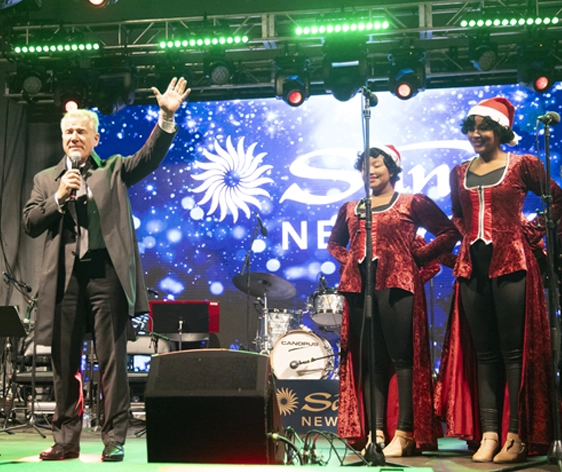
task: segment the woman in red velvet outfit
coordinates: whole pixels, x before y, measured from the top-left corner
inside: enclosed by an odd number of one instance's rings
[[[436,404],[439,414],[447,421],[448,435],[474,441],[483,436],[479,448],[472,458],[477,462],[511,463],[525,460],[527,452],[542,452],[551,442],[550,392],[552,388],[549,327],[540,272],[531,248],[542,236],[539,227],[521,223],[522,205],[528,191],[541,195],[541,182],[546,181],[542,166],[535,156],[506,153],[501,149],[500,144],[514,145],[518,141],[512,130],[514,107],[507,99],[493,98],[479,103],[469,111],[462,128],[478,156],[455,167],[450,176],[453,219],[464,237],[453,274],[457,276],[454,302],[443,353]],[[556,219],[560,216],[561,195],[559,187],[552,183],[553,213]]]
[[[417,446],[422,449],[437,449],[437,438],[432,403],[432,383],[426,311],[422,277],[419,269],[443,253],[451,251],[460,236],[452,223],[433,201],[422,194],[411,195],[395,193],[394,186],[401,171],[399,153],[392,145],[380,145],[370,149],[370,181],[373,222],[372,231],[374,289],[373,294],[373,318],[375,337],[375,364],[374,372],[375,394],[376,441],[387,458],[413,454]],[[328,243],[328,250],[341,264],[341,278],[338,290],[345,295],[345,307],[342,325],[338,433],[359,448],[367,442],[368,421],[370,420],[368,335],[370,328],[367,322],[362,328],[363,312],[365,241],[364,201],[346,202],[340,209]],[[398,418],[385,416],[387,406],[396,408],[396,403],[391,404],[390,379],[395,374],[398,392]],[[415,233],[420,226],[435,234],[435,239],[428,244],[418,244]],[[363,159],[359,158],[356,167],[363,171]],[[394,437],[385,448],[386,437]]]

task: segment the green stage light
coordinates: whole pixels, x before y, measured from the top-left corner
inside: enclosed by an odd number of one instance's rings
[[[217,36],[215,37],[195,38],[179,40],[164,40],[159,42],[159,47],[162,49],[166,49],[195,48],[203,46],[216,46],[238,44],[244,44],[249,42],[248,36]]]
[[[391,26],[387,20],[381,19],[382,20],[352,22],[348,21],[340,23],[331,22],[329,23],[319,23],[309,26],[297,26],[294,33],[298,36],[315,36],[328,34],[329,35],[336,33],[339,34],[371,34],[375,32],[388,29]]]
[[[555,17],[551,18],[549,17],[536,17],[534,18],[531,17],[527,18],[500,18],[478,19],[465,19],[461,20],[460,25],[463,28],[483,28],[517,26],[526,26],[555,25],[559,23],[559,18]]]
[[[58,44],[41,44],[33,45],[15,46],[13,50],[16,55],[48,54],[51,55],[57,53],[63,54],[69,52],[85,52],[98,51],[100,48],[100,44],[96,43],[78,43],[76,44],[64,44],[66,45]]]

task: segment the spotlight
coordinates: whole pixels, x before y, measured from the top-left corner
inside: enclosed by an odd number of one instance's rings
[[[389,59],[392,63],[389,79],[389,88],[391,93],[403,100],[407,100],[417,95],[418,92],[425,90],[426,83],[425,62],[425,52],[413,49],[403,53],[393,53],[389,55]]]
[[[497,45],[487,40],[474,39],[469,42],[469,59],[477,70],[485,72],[494,69],[498,60]]]
[[[544,93],[551,89],[555,81],[554,70],[548,56],[549,52],[546,45],[541,43],[524,47],[518,47],[519,58],[517,70],[517,80],[519,84],[539,93]]]
[[[95,8],[100,8],[117,3],[118,0],[87,0],[87,4],[88,3],[92,6],[97,7]]]
[[[123,71],[114,73],[102,74],[98,78],[94,102],[101,114],[108,115],[115,114],[127,106],[134,104],[136,85],[137,82],[136,75],[133,71]]]
[[[57,77],[54,92],[54,97],[55,105],[59,107],[66,112],[81,108],[87,108],[89,105],[89,84],[84,78],[66,77]]]
[[[277,98],[281,98],[289,105],[293,107],[297,107],[303,104],[308,98],[310,94],[309,88],[310,84],[308,69],[309,63],[309,59],[302,57],[284,57],[276,59],[275,93]]]
[[[324,80],[326,91],[331,93],[338,101],[347,101],[354,97],[360,88],[366,84],[367,76],[367,71],[366,48],[364,43],[349,43],[345,42],[335,43],[330,43],[326,42],[324,49]]]
[[[210,80],[212,84],[219,85],[224,85],[228,83],[231,79],[233,75],[234,71],[234,67],[233,63],[222,56],[219,58],[208,58],[205,62],[205,74]]]
[[[23,93],[26,99],[30,98],[35,95],[46,89],[47,79],[45,69],[41,67],[22,64],[18,64],[15,80],[10,87],[11,92],[16,93]]]

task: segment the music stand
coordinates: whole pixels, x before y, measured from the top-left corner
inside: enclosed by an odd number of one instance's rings
[[[3,402],[3,410],[6,415],[6,422],[8,417],[9,413],[6,413],[6,378],[8,361],[12,348],[10,338],[24,338],[27,334],[24,326],[19,316],[18,308],[14,306],[0,306],[0,338],[6,338],[6,343],[3,348],[7,351],[3,357],[2,372],[4,373],[2,382]]]
[[[0,337],[25,337],[27,332],[20,318],[17,306],[0,306]],[[4,428],[0,429],[0,433],[5,432],[9,434],[13,434],[13,430],[29,427],[33,427],[43,438],[47,438],[40,430],[36,422],[34,406],[36,401],[35,384],[36,358],[36,345],[34,340],[33,347],[32,363],[31,386],[31,408],[25,424],[10,427],[6,427],[13,408],[7,413],[4,424]],[[30,303],[28,307],[28,315],[34,307],[34,303]],[[4,411],[6,399],[5,390],[3,390],[4,396]],[[12,398],[15,397],[14,392],[12,392]]]
[[[150,329],[151,333],[158,333],[163,334],[172,341],[177,341],[180,352],[182,349],[182,342],[199,342],[209,340],[209,305],[207,302],[185,301],[174,302],[150,303],[151,313],[151,324]]]

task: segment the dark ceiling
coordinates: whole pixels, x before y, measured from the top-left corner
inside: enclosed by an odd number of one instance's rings
[[[53,108],[54,91],[58,75],[95,72],[106,74],[128,67],[135,71],[135,103],[146,103],[151,96],[150,86],[159,84],[173,74],[186,74],[193,90],[191,100],[218,100],[275,96],[275,63],[279,57],[305,57],[309,59],[310,94],[326,93],[324,67],[325,49],[334,43],[352,53],[358,48],[366,51],[368,85],[373,91],[389,90],[390,54],[398,55],[406,51],[421,51],[425,56],[426,88],[434,88],[518,83],[517,64],[538,55],[545,56],[559,78],[562,71],[562,22],[557,25],[466,29],[459,24],[463,18],[505,17],[509,18],[562,17],[562,2],[511,0],[465,1],[437,0],[426,2],[402,0],[371,1],[349,0],[345,2],[310,0],[287,0],[280,2],[257,0],[239,0],[194,2],[177,0],[121,0],[107,8],[96,9],[86,4],[86,0],[23,0],[16,5],[0,10],[1,69],[6,73],[5,95],[17,100],[31,102],[36,109]],[[331,39],[319,34],[304,38],[295,36],[294,27],[321,21],[362,20],[386,18],[391,26],[387,30],[373,34],[355,35],[353,40]],[[15,46],[37,42],[72,41],[98,41],[103,47],[95,54],[36,55],[33,59],[18,58],[12,51]],[[209,47],[194,49],[161,50],[160,41],[197,37],[204,34],[248,35],[248,43],[226,49]],[[479,71],[471,61],[475,41],[490,40],[497,49],[498,61],[490,71]],[[44,73],[45,85],[39,94],[23,97],[16,71],[37,67]],[[225,85],[214,85],[209,78],[208,61],[222,55],[234,68],[232,79]]]

